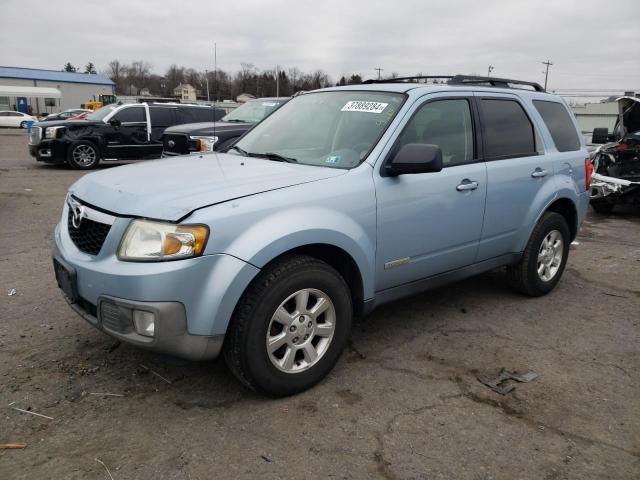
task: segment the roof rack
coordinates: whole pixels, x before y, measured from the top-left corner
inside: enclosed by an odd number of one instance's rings
[[[458,74],[453,76],[440,75],[436,76],[421,76],[403,77],[380,80],[366,80],[363,84],[396,83],[409,83],[416,82],[420,80],[439,79],[446,79],[446,83],[450,85],[480,85],[504,88],[517,88],[512,85],[518,85],[527,86],[538,92],[545,92],[545,90],[539,83],[517,80],[492,77],[462,75]]]

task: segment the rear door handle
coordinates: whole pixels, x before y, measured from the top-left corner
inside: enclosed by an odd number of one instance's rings
[[[463,191],[474,190],[478,188],[478,182],[469,180],[470,179],[464,179],[456,188],[457,191]]]
[[[544,177],[548,175],[548,171],[538,167],[531,173],[531,177],[536,178],[540,178]]]

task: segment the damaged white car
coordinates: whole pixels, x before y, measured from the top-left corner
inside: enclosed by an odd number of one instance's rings
[[[617,99],[619,111],[619,116],[614,129],[613,138],[604,138],[603,143],[615,138],[615,141],[603,144],[592,153],[593,173],[591,185],[591,206],[599,213],[610,213],[616,204],[640,204],[640,98],[626,96]]]

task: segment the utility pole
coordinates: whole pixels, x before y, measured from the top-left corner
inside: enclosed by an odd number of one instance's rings
[[[214,102],[218,100],[217,81],[217,45],[214,41]]]
[[[488,71],[487,76],[489,77],[491,73],[494,69],[494,66],[493,65],[489,65],[488,67]]]
[[[375,67],[374,70],[376,70],[378,74],[378,78],[376,79],[380,80],[381,78],[381,71],[385,70],[384,69],[379,67]]]
[[[205,70],[205,76],[207,92],[207,100],[209,103],[210,99],[209,87],[208,74],[208,70]]]
[[[280,66],[276,65],[276,97],[279,97],[279,67]]]
[[[544,86],[545,92],[547,89],[547,85],[548,79],[549,67],[554,64],[550,62],[550,60],[545,61],[547,62],[540,62],[544,65],[546,65],[545,74],[545,81]]]

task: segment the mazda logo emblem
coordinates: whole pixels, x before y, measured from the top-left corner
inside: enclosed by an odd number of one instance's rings
[[[79,229],[82,221],[85,216],[85,207],[82,205],[70,199],[69,203],[69,207],[71,211],[72,219],[72,224],[74,228]]]

